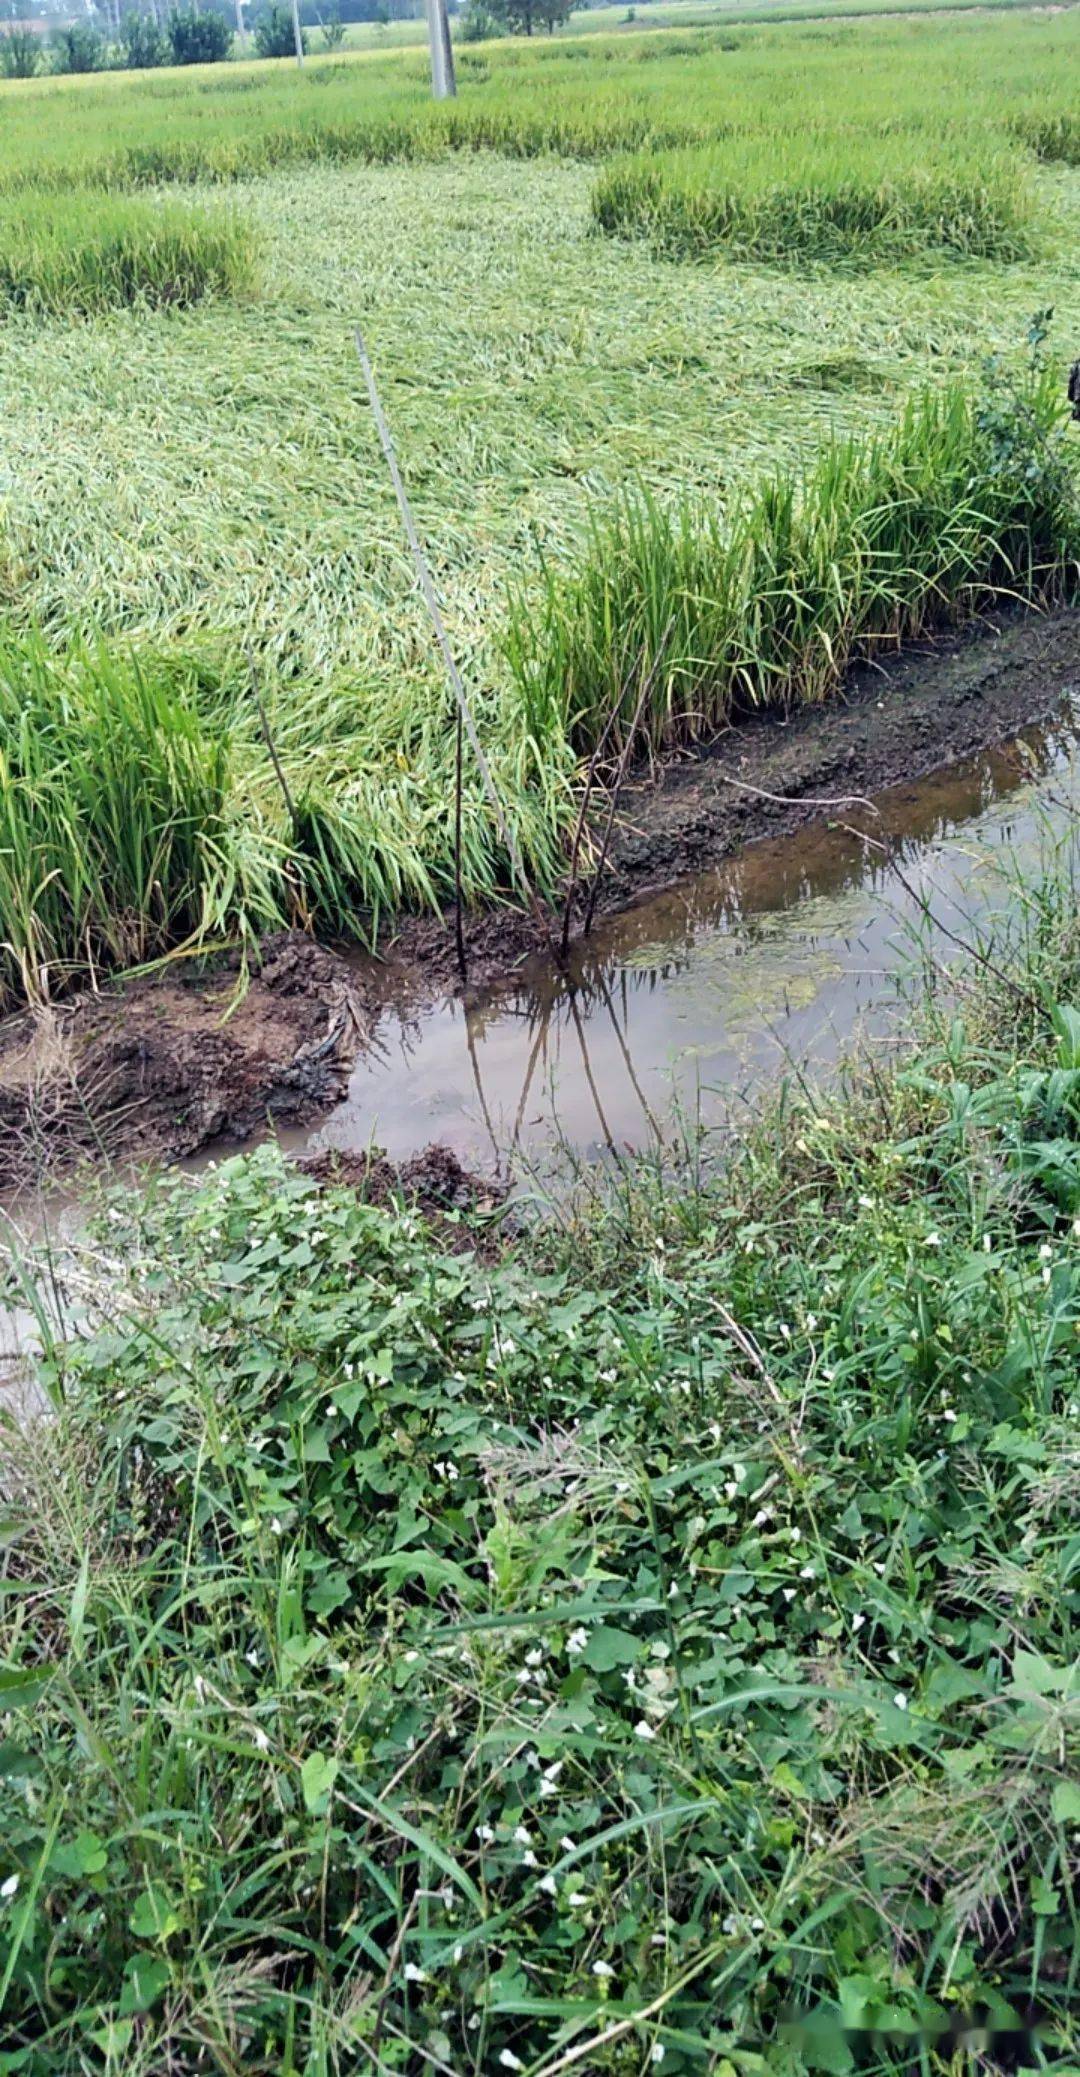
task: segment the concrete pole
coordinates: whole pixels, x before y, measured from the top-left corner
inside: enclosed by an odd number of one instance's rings
[[[430,46],[433,96],[439,100],[456,96],[455,69],[445,0],[425,0]]]
[[[292,0],[292,13],[295,47],[298,66],[302,69],[304,62],[303,41],[299,10],[299,0]]]

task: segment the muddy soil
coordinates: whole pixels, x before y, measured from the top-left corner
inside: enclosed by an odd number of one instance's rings
[[[453,1215],[460,1212],[502,1214],[508,1193],[504,1184],[466,1169],[450,1148],[435,1143],[402,1164],[393,1163],[377,1151],[358,1154],[335,1149],[299,1159],[297,1166],[321,1185],[351,1187],[369,1203],[381,1206],[402,1197],[433,1225],[450,1252],[479,1252],[489,1258],[499,1254],[515,1223],[504,1216],[493,1222],[485,1235],[473,1225],[465,1227]]]
[[[842,694],[820,707],[798,709],[790,718],[764,713],[732,726],[696,753],[671,760],[627,787],[596,913],[612,915],[653,897],[674,882],[714,865],[759,837],[783,835],[812,820],[843,818],[848,797],[865,797],[998,744],[1056,712],[1066,694],[1080,690],[1080,608],[998,614],[855,671]],[[432,1000],[460,987],[451,925],[440,918],[409,919],[387,952],[386,984],[395,1002]],[[516,911],[495,911],[470,921],[466,934],[470,990],[487,993],[544,946],[533,919]]]
[[[244,1138],[271,1118],[303,1124],[338,1101],[369,1022],[356,978],[340,958],[297,932],[282,932],[264,941],[260,968],[241,992],[236,959],[201,977],[172,968],[119,989],[76,997],[56,1007],[24,1013],[0,1026],[0,1189],[10,1192],[70,1166],[81,1157],[176,1159],[219,1137]]]

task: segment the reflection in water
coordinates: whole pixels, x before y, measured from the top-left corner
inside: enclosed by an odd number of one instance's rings
[[[1028,731],[1014,743],[877,797],[875,814],[853,810],[850,823],[815,824],[789,837],[761,840],[734,859],[599,927],[565,972],[538,958],[467,1011],[454,1000],[416,1019],[388,1010],[379,1027],[378,1045],[357,1064],[345,1101],[304,1144],[355,1149],[378,1143],[397,1159],[436,1139],[467,1160],[540,1163],[559,1139],[586,1156],[649,1143],[677,1102],[692,1115],[717,1115],[788,1059],[818,1070],[834,1060],[858,1027],[886,1040],[895,1029],[895,975],[910,959],[913,925],[928,953],[950,954],[949,933],[1002,905],[1001,856],[1036,852],[1046,820],[1061,822],[1080,772],[1073,769],[1080,717],[1071,710],[1051,728]]]

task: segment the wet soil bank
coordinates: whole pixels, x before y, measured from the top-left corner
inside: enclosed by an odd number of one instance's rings
[[[415,1016],[459,993],[453,931],[444,918],[408,919],[382,960],[339,955],[292,931],[265,940],[259,969],[240,993],[236,958],[200,975],[183,966],[0,1024],[0,1190],[9,1192],[85,1160],[176,1160],[213,1142],[242,1140],[268,1124],[305,1127],[339,1104],[384,1012]],[[708,746],[639,777],[624,795],[616,840],[597,906],[606,927],[741,853],[759,840],[846,818],[842,801],[883,792],[1002,743],[1058,712],[1065,697],[1080,691],[1080,609],[998,616],[854,675],[842,697],[791,716],[763,715],[727,730]],[[523,964],[545,948],[533,918],[509,909],[473,918],[467,928],[470,1006],[502,996],[519,986]],[[368,1192],[399,1187],[446,1210],[480,1188],[475,1176],[374,1170],[365,1152],[363,1183]],[[868,809],[848,811],[870,828]]]
[[[759,837],[785,835],[806,824],[844,814],[835,802],[878,793],[1005,742],[1025,727],[1048,719],[1080,685],[1080,608],[1070,606],[1039,615],[1019,609],[992,615],[853,672],[842,694],[820,707],[801,707],[788,718],[769,711],[734,725],[693,754],[671,760],[627,786],[596,913],[608,917],[649,900],[672,884],[720,863]],[[386,987],[392,1001],[423,1004],[460,988],[451,922],[436,918],[410,918],[386,952]],[[545,949],[533,919],[516,911],[497,911],[467,921],[466,940],[470,989],[487,991],[513,979],[520,962]]]
[[[282,932],[263,941],[260,967],[241,992],[236,957],[201,975],[176,967],[130,984],[19,1015],[0,1026],[0,1189],[10,1192],[83,1159],[177,1159],[220,1137],[242,1139],[272,1119],[301,1125],[339,1101],[368,1022],[356,979],[343,960],[298,932]]]

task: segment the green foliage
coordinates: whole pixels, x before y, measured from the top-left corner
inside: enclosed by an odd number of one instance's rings
[[[81,192],[57,196],[29,193],[10,199],[0,222],[0,317],[21,310],[51,316],[88,315],[131,304],[160,308],[187,306],[208,295],[232,295],[247,291],[253,280],[253,233],[235,215],[150,202],[140,198]]]
[[[850,662],[906,640],[948,613],[961,616],[995,593],[1037,595],[1074,569],[1079,543],[1071,474],[1062,441],[1062,407],[1057,381],[1036,367],[1021,390],[989,372],[982,398],[955,387],[928,392],[910,402],[896,428],[867,442],[835,441],[798,482],[789,473],[767,482],[730,514],[685,499],[668,508],[637,494],[594,523],[590,552],[576,572],[551,565],[538,607],[520,592],[513,601],[507,657],[534,730],[558,716],[578,744],[592,744],[615,709],[629,725],[645,681],[652,681],[639,727],[657,746],[712,732],[738,710],[817,700],[836,690]]]
[[[169,45],[161,28],[153,17],[131,12],[122,16],[120,24],[120,40],[124,67],[135,70],[151,69],[164,65],[170,56]]]
[[[263,59],[296,58],[295,36],[291,9],[285,5],[272,5],[256,21],[254,39],[257,55]],[[306,32],[301,30],[302,49],[306,52],[308,45]]]
[[[0,32],[0,76],[7,78],[32,78],[38,70],[41,46],[38,37],[31,29],[12,24]]]
[[[584,4],[584,0],[493,0],[492,12],[501,24],[503,33],[531,35],[536,31],[545,27],[551,35],[556,27],[565,25],[575,7]]]
[[[506,32],[505,20],[483,0],[466,0],[466,4],[461,11],[459,33],[462,41],[471,44],[496,38]]]
[[[54,31],[50,38],[54,69],[59,73],[78,74],[91,73],[101,68],[106,59],[106,45],[99,33],[88,23],[77,21]]]
[[[848,259],[880,262],[939,247],[954,255],[1015,259],[1027,250],[1034,199],[1021,159],[1000,149],[946,142],[928,156],[924,140],[913,135],[871,139],[790,132],[781,139],[737,136],[706,147],[618,160],[601,172],[593,192],[593,218],[607,233],[646,236],[662,256],[681,258],[722,254],[734,258],[799,263]]]
[[[173,63],[179,66],[218,63],[228,58],[232,44],[232,32],[223,17],[213,12],[201,12],[193,5],[186,8],[174,8],[169,15],[166,28]]]
[[[1078,1769],[1075,1422],[1080,1261],[1080,949],[1069,873],[1033,897],[1032,964],[1015,971],[1025,1009],[937,1023],[909,1065],[838,1104],[780,1102],[708,1178],[630,1177],[602,1210],[548,1233],[453,1253],[414,1216],[313,1187],[268,1150],[111,1208],[103,1326],[47,1348],[41,1371],[57,1412],[11,1463],[0,1596],[0,1907],[7,1915],[6,2066],[55,2077],[108,2053],[127,2071],[328,2069],[550,2070],[571,2049],[596,2077],[716,2066],[777,2077],[858,2067],[870,2034],[881,2072],[951,2068],[957,2031],[1017,2032],[1036,2010],[1044,2049],[1075,2059]]]
[[[328,51],[338,51],[344,42],[345,26],[337,9],[332,7],[328,9],[325,15],[320,17],[320,27],[323,38],[324,48]]]

